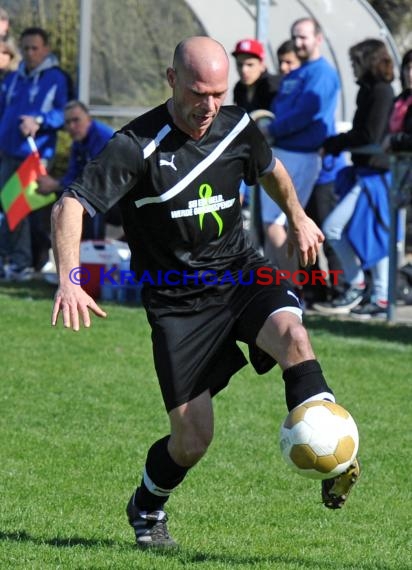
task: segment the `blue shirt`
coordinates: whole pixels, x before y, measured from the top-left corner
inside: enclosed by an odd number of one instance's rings
[[[329,155],[324,156],[322,160],[322,167],[315,185],[327,184],[335,181],[336,178],[339,171],[347,165],[347,163],[344,154],[341,153],[336,157]]]
[[[275,115],[275,119],[269,126],[269,132],[275,139],[275,146],[288,150],[299,152],[316,152],[321,147],[323,142],[331,133],[335,133],[335,115],[340,85],[338,75],[335,69],[322,57],[316,60],[306,62],[299,68],[292,71],[283,78],[277,95],[271,104],[271,110]]]
[[[82,172],[87,162],[97,156],[111,138],[115,131],[109,126],[96,120],[92,120],[86,137],[81,141],[73,141],[71,148],[68,169],[61,181],[61,186],[65,187],[72,183]]]
[[[7,75],[1,85],[0,98],[0,150],[4,155],[19,159],[24,159],[32,152],[30,147],[20,130],[20,115],[27,115],[41,117],[42,123],[40,129],[36,134],[35,141],[41,157],[49,160],[54,156],[57,139],[57,131],[64,126],[64,107],[69,98],[70,90],[70,82],[67,74],[60,69],[55,56],[51,54],[36,68],[27,72],[23,61],[19,66],[18,70]]]

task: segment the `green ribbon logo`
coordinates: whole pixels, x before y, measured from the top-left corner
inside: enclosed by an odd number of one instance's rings
[[[212,197],[213,193],[212,188],[209,184],[202,184],[199,188],[199,197],[208,201]],[[219,229],[218,234],[219,238],[221,234],[223,229],[223,221],[219,214],[215,211],[207,212],[213,216],[217,223]],[[206,213],[199,213],[199,219],[200,229],[203,230],[203,220]]]

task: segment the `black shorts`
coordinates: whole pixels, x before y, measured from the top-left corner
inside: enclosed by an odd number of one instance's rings
[[[256,346],[255,342],[257,335],[268,316],[276,310],[291,307],[300,314],[300,304],[296,296],[283,285],[262,286],[254,283],[247,286],[237,285],[229,289],[221,290],[215,288],[209,292],[179,300],[176,305],[171,305],[169,295],[165,298],[161,290],[145,289],[142,296],[152,330],[152,337],[154,361],[165,405],[168,412],[174,408],[193,399],[208,388],[213,396],[227,385],[231,377],[248,362],[238,345],[237,340],[248,344],[250,361],[257,373],[262,374],[268,371],[276,364],[275,360]]]

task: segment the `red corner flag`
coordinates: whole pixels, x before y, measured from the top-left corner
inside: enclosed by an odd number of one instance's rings
[[[28,156],[13,175],[8,180],[0,192],[0,199],[10,230],[13,231],[20,222],[32,211],[39,209],[55,201],[57,197],[55,193],[44,195],[38,194],[36,190],[38,186],[36,181],[39,176],[47,174],[45,167],[41,164],[39,153],[33,139],[30,136],[28,141],[32,149],[32,153]]]

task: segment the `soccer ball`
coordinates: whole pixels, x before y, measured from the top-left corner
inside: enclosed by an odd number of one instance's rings
[[[359,438],[357,426],[350,413],[338,404],[323,400],[321,401],[312,401],[302,404],[291,410],[280,428],[280,446],[283,457],[289,466],[302,476],[314,479],[328,479],[341,474],[347,469],[356,456],[359,444]]]

